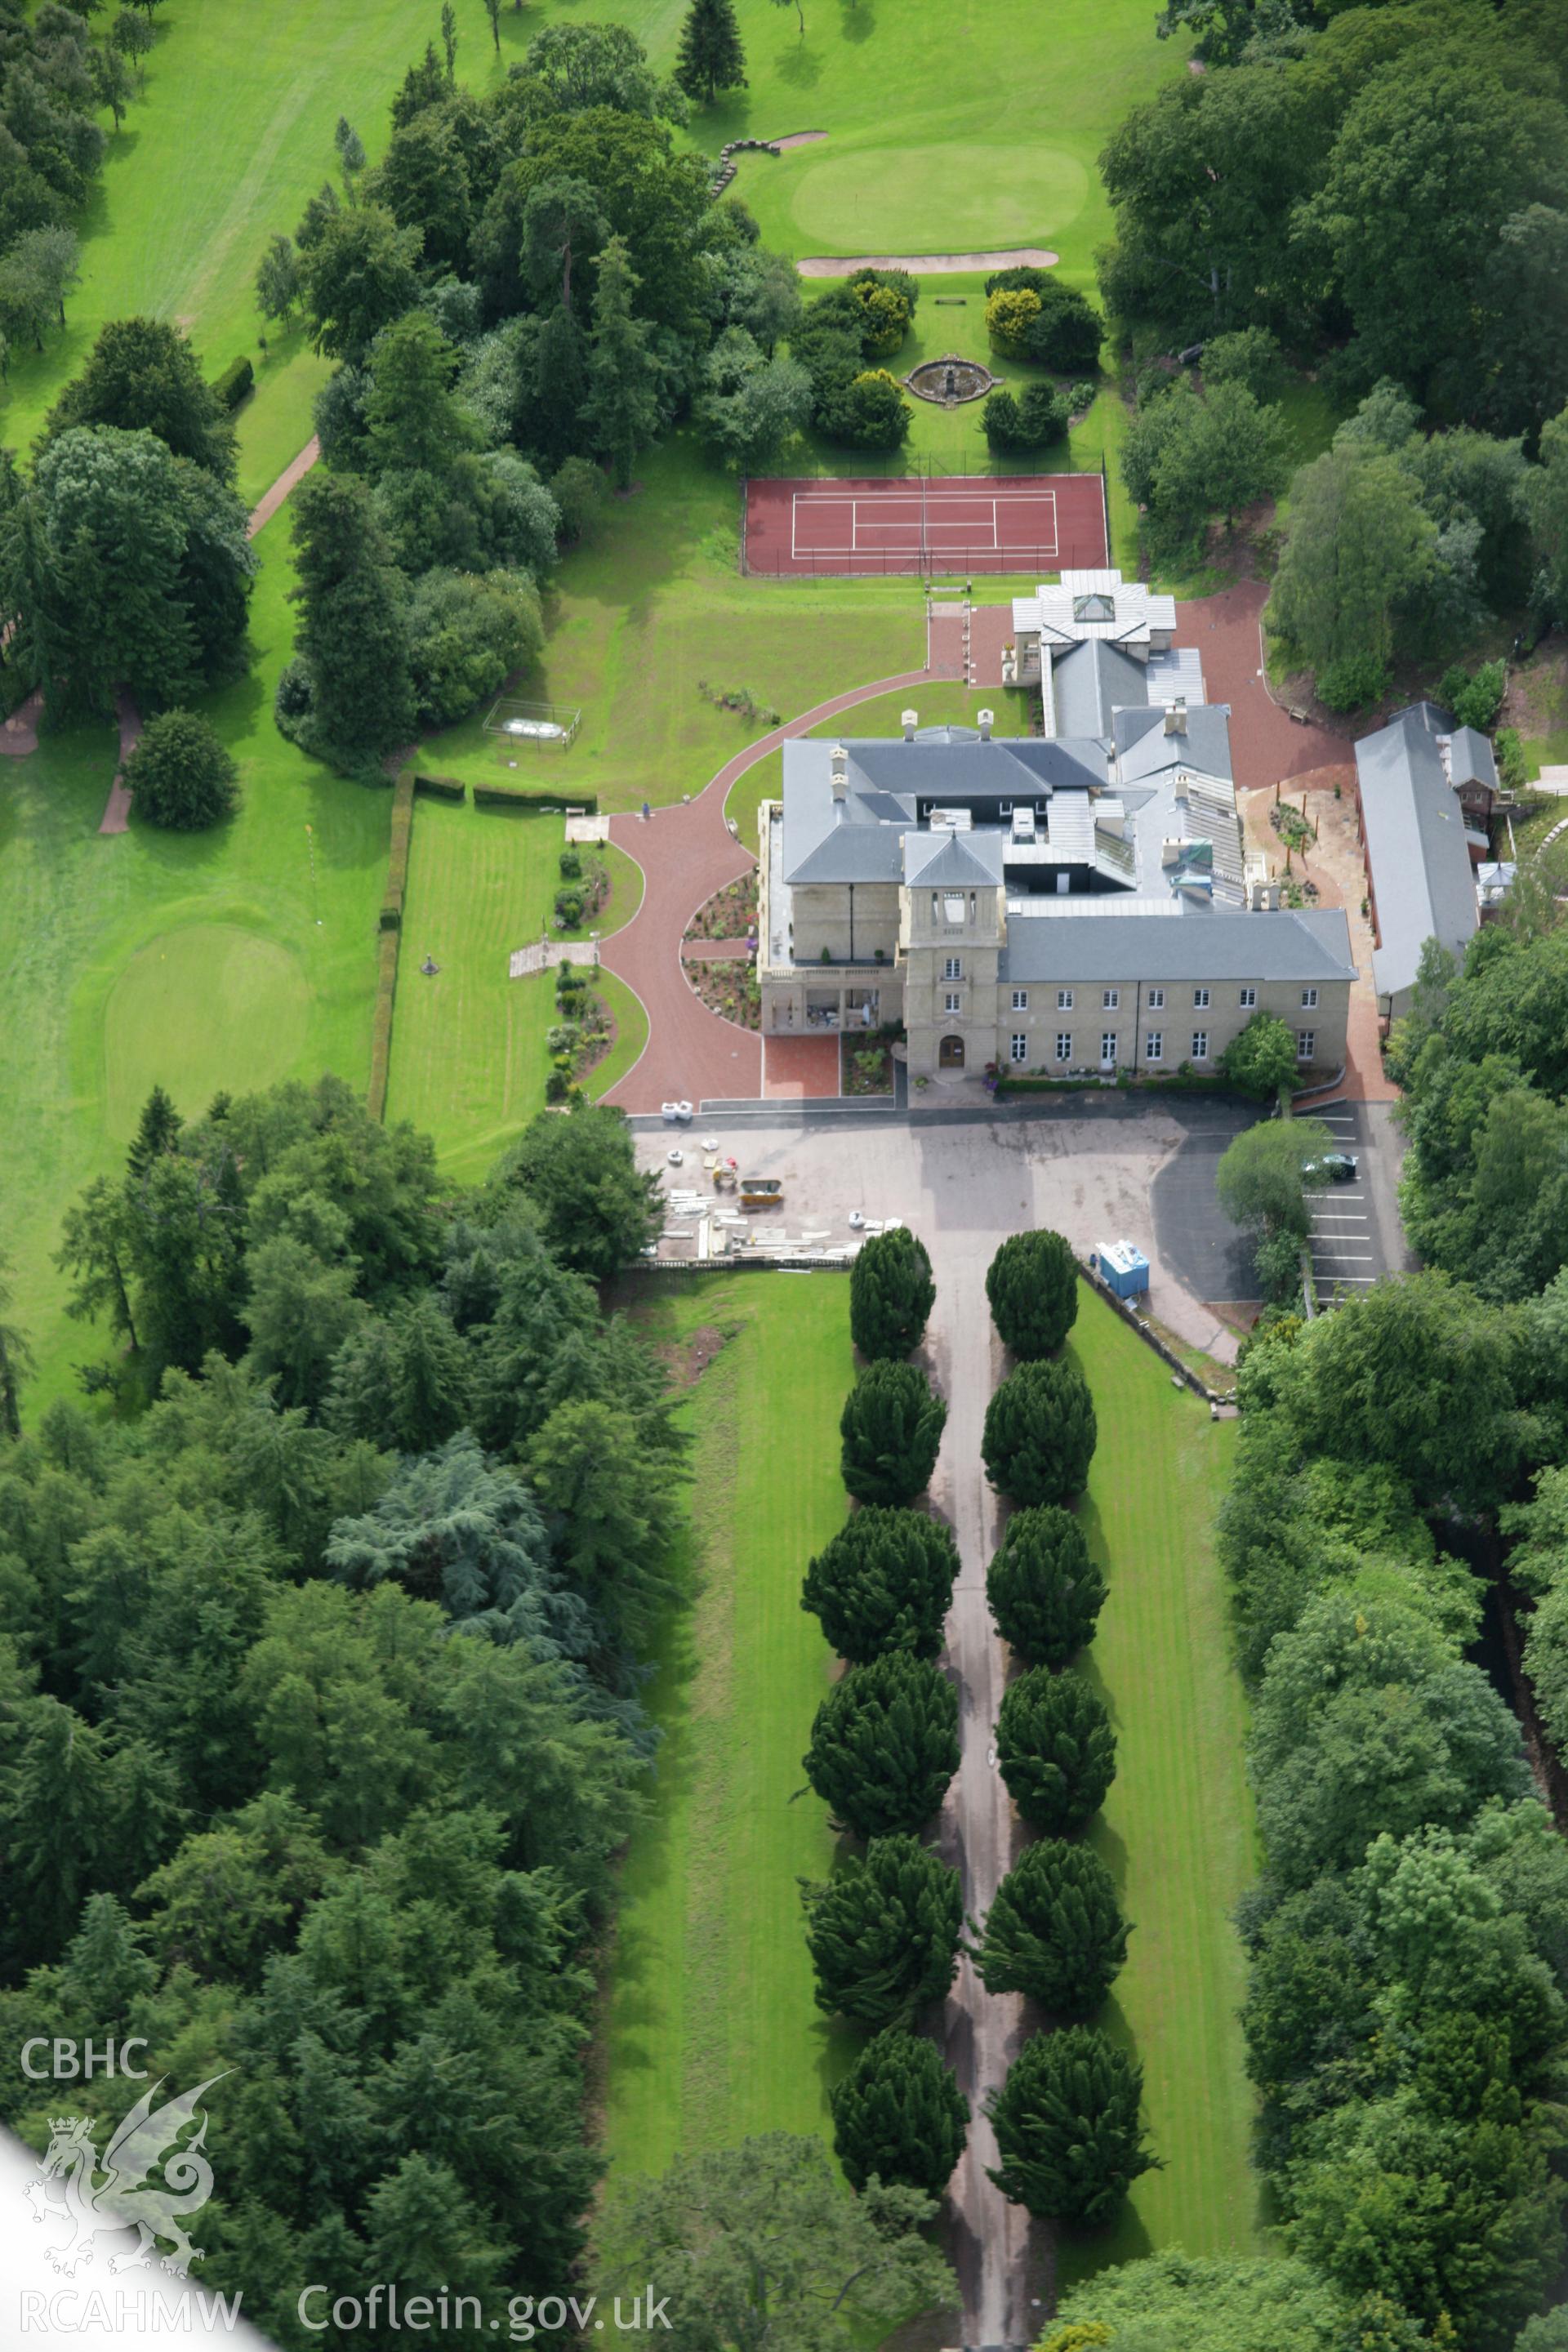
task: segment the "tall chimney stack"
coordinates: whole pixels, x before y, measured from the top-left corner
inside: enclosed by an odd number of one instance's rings
[[[916,709],[905,709],[901,715],[904,740],[908,742],[913,742],[919,721],[919,715]]]
[[[836,808],[841,814],[847,796],[847,751],[843,744],[834,744],[830,753],[831,791]]]
[[[1166,735],[1185,735],[1187,729],[1187,713],[1184,697],[1177,697],[1166,709],[1164,721],[1164,731]]]

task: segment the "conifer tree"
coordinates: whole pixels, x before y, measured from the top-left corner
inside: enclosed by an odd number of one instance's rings
[[[33,1356],[29,1342],[22,1329],[5,1319],[5,1311],[12,1303],[13,1295],[8,1260],[0,1253],[0,1433],[13,1441],[21,1437],[20,1392],[22,1382],[33,1368]]]
[[[858,1511],[809,1564],[803,1590],[802,1608],[817,1615],[830,1645],[852,1663],[862,1663],[885,1651],[900,1650],[934,1659],[942,1646],[943,1626],[959,1566],[955,1544],[948,1528],[920,1511],[870,1507]]]
[[[998,1888],[973,1958],[988,1992],[1020,1991],[1056,2015],[1080,2019],[1100,2007],[1126,1958],[1128,1928],[1120,1913],[1110,1873],[1091,1846],[1045,1838],[1027,1848]]]
[[[1093,1637],[1107,1586],[1098,1567],[1090,1561],[1082,1525],[1068,1509],[1049,1505],[1019,1510],[1011,1517],[987,1574],[987,1598],[999,1633],[1029,1664],[1059,1667]]]
[[[403,583],[394,566],[364,482],[320,467],[301,483],[292,499],[300,615],[296,646],[310,677],[311,708],[308,727],[300,730],[307,745],[351,769],[370,767],[385,751],[408,741],[415,725]]]
[[[586,418],[596,448],[607,457],[616,488],[629,488],[635,455],[655,438],[659,424],[659,407],[648,323],[635,317],[631,304],[641,281],[631,268],[626,240],[615,235],[598,255],[590,347]]]
[[[1003,1780],[1021,1813],[1035,1827],[1050,1835],[1075,1834],[1101,1803],[1114,1776],[1116,1741],[1104,1704],[1081,1675],[1070,1670],[1055,1675],[1037,1667],[1013,1682],[1003,1697],[997,1728],[998,1761]]]
[[[927,1487],[934,1467],[946,1417],[946,1406],[917,1367],[885,1360],[871,1363],[850,1391],[841,1413],[841,1469],[847,1489],[859,1502],[892,1506],[905,1506]]]
[[[679,43],[674,79],[693,101],[711,103],[720,90],[746,86],[743,48],[732,0],[691,0]]]
[[[851,1666],[818,1708],[804,1764],[812,1786],[840,1820],[863,1837],[915,1831],[933,1815],[959,1763],[957,1690],[931,1664],[893,1651],[863,1665]]]
[[[990,2175],[1006,2196],[1037,2216],[1100,2226],[1112,2220],[1133,2181],[1156,2164],[1142,2140],[1139,2118],[1142,2070],[1095,2029],[1074,2025],[1051,2033],[1037,2033],[1026,2042],[989,2105],[1002,2162]]]
[[[907,1358],[921,1339],[936,1297],[929,1256],[921,1242],[905,1226],[866,1241],[854,1262],[850,1287],[850,1331],[855,1347],[867,1360]]]
[[[955,1972],[962,1920],[962,1896],[958,1874],[911,1833],[871,1838],[863,1858],[851,1856],[826,1884],[801,1883],[807,1916],[806,1938],[816,1978],[816,1999],[819,2009],[871,2031],[912,2025],[921,2010],[945,1996]]]
[[[1096,1415],[1087,1384],[1074,1364],[1046,1359],[1023,1363],[994,1393],[986,1412],[981,1448],[991,1484],[1022,1506],[1065,1504],[1079,1495],[1085,1484],[1097,1441]]]
[[[155,1084],[143,1106],[135,1136],[127,1152],[127,1168],[132,1179],[143,1179],[158,1158],[174,1150],[184,1123],[170,1097],[160,1084]]]
[[[865,2047],[852,2069],[831,2095],[836,2148],[851,2186],[861,2190],[872,2175],[941,2198],[963,2151],[969,2120],[969,2106],[933,2043],[895,2028],[879,2034]]]
[[[1076,1318],[1078,1305],[1078,1266],[1068,1242],[1055,1231],[1041,1229],[1011,1234],[1002,1243],[986,1274],[986,1290],[996,1328],[1005,1346],[1017,1357],[1027,1361],[1051,1354],[1061,1346]]]

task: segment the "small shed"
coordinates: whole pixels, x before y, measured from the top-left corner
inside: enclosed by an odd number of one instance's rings
[[[1129,1299],[1146,1294],[1149,1288],[1149,1262],[1146,1256],[1127,1240],[1102,1244],[1091,1255],[1090,1262],[1109,1288],[1119,1297]]]

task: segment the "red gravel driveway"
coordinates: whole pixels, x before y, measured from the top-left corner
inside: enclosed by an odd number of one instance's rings
[[[646,881],[641,906],[630,923],[601,944],[602,962],[636,992],[648,1018],[649,1039],[637,1065],[603,1097],[627,1111],[649,1112],[670,1099],[760,1098],[763,1095],[762,1038],[708,1010],[694,993],[682,970],[682,938],[696,910],[714,893],[746,872],[755,860],[729,832],[722,812],[731,784],[760,759],[826,719],[885,693],[917,688],[943,672],[930,668],[877,680],[816,706],[760,739],[731,760],[692,802],[655,810],[647,820],[634,814],[612,816],[609,836],[640,866]]]
[[[1283,781],[1348,758],[1348,740],[1317,724],[1297,722],[1269,696],[1263,675],[1259,622],[1268,593],[1267,583],[1247,581],[1213,597],[1177,604],[1176,645],[1194,646],[1201,656],[1208,701],[1230,704],[1232,762],[1236,783],[1242,788]]]

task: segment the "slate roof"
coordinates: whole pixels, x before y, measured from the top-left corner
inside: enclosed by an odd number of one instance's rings
[[[1116,711],[1113,738],[1120,778],[1123,783],[1132,783],[1180,766],[1226,781],[1232,781],[1227,705],[1205,705],[1187,709],[1184,732],[1167,736],[1163,708],[1126,709]]]
[[[1468,727],[1455,729],[1450,740],[1448,761],[1450,780],[1456,785],[1476,782],[1496,790],[1499,782],[1492,745],[1486,736]]]
[[[854,739],[846,742],[848,791],[842,803],[831,797],[831,743],[819,738],[787,741],[784,748],[783,878],[789,884],[897,882],[904,878],[903,835],[924,829],[921,809],[1010,801],[1030,805],[1047,801],[1058,786],[1079,792],[1107,783],[1109,761],[1100,742],[1037,739],[981,739],[973,730],[953,728],[923,730],[911,744],[901,739]]]
[[[910,831],[903,835],[906,880],[922,887],[994,887],[1003,878],[1003,837],[999,831],[988,830],[966,834],[943,830],[931,833]]]
[[[1398,714],[1387,726],[1356,743],[1355,753],[1369,866],[1373,879],[1380,944],[1373,951],[1374,985],[1380,997],[1398,997],[1414,984],[1422,947],[1433,936],[1460,956],[1479,919],[1463,811],[1446,771],[1437,738],[1451,733],[1453,721],[1435,705],[1423,701]]]
[[[1110,738],[1113,712],[1129,704],[1147,707],[1145,666],[1112,645],[1097,639],[1081,643],[1051,659],[1051,681],[1057,728],[1062,737]]]
[[[1237,912],[1175,901],[1142,901],[1139,912],[1053,913],[1047,899],[1037,914],[1010,908],[1006,944],[1000,958],[998,979],[1009,982],[1347,982],[1355,977],[1347,920],[1342,909]],[[1114,908],[1119,902],[1100,900],[1100,908]]]

